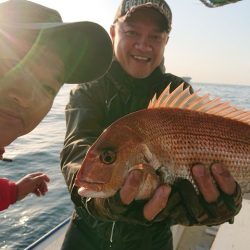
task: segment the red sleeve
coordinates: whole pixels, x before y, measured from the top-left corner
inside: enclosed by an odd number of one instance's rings
[[[17,188],[15,182],[13,182],[9,180],[4,178],[0,178],[0,211],[1,211],[8,208],[9,206],[10,205],[16,202],[17,198]]]

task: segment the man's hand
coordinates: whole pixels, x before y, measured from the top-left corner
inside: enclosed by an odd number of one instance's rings
[[[227,169],[220,164],[215,163],[211,167],[211,174],[208,169],[201,165],[195,165],[192,169],[192,173],[197,185],[200,192],[208,203],[212,203],[217,201],[219,198],[220,194],[220,190],[224,192],[225,194],[229,195],[233,195],[236,189],[236,183],[235,181]],[[215,181],[218,187],[214,184],[213,177]]]
[[[239,211],[241,207],[241,194],[240,189],[227,169],[220,164],[215,164],[212,166],[210,171],[199,163],[192,168],[193,178],[201,195],[198,195],[191,183],[185,180],[182,180],[173,187],[173,192],[171,192],[171,187],[167,185],[162,185],[157,188],[153,196],[145,205],[143,209],[143,214],[146,220],[150,221],[154,219],[158,220],[162,220],[169,217],[178,224],[191,225],[207,225],[220,224],[233,218]],[[130,204],[136,197],[143,179],[143,171],[133,170],[129,175],[120,191],[120,198],[122,203],[126,205]]]
[[[175,210],[175,213],[171,213],[175,220],[180,223],[186,225],[214,225],[221,224],[228,221],[232,222],[234,217],[240,210],[242,201],[241,190],[239,186],[235,181],[226,167],[217,163],[212,165],[210,169],[208,169],[204,166],[200,164],[195,165],[192,169],[193,178],[198,188],[200,194],[197,197],[196,193],[190,183],[184,180],[177,183],[176,188],[181,198],[184,213],[182,213],[180,208],[178,215],[178,209]],[[177,207],[181,207],[180,203]],[[169,201],[169,206],[171,205]]]
[[[145,204],[143,212],[144,217],[149,221],[151,221],[161,210],[165,208],[166,205],[171,191],[171,187],[166,185],[162,185],[158,187],[154,193],[152,198]],[[134,170],[132,171],[131,171],[124,184],[120,191],[120,198],[122,203],[126,205],[128,205],[136,198],[142,183],[144,179],[144,172],[139,170]]]
[[[35,173],[29,174],[25,176],[20,180],[16,183],[17,187],[17,200],[21,200],[28,195],[28,194],[33,193],[37,196],[45,195],[48,190],[47,183],[50,181],[48,176],[46,174],[37,172],[39,173]]]

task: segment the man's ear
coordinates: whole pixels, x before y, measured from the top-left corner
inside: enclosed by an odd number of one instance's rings
[[[165,42],[166,46],[169,40],[169,33],[166,39],[166,44]]]
[[[114,24],[110,26],[110,33],[112,40],[113,41],[114,41],[115,33],[115,25]]]

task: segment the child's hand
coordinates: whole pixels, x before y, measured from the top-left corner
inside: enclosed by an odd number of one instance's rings
[[[48,176],[46,174],[39,172],[35,173],[32,173],[27,175],[20,180],[16,183],[17,187],[17,200],[21,200],[28,195],[28,194],[33,193],[37,196],[45,195],[48,190],[48,188],[47,184],[50,180]]]

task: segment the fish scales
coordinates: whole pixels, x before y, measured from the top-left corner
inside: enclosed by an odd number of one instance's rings
[[[147,113],[143,122],[135,124],[132,121],[131,127],[138,126],[137,134],[141,133],[141,137],[145,139],[145,143],[149,148],[152,153],[156,155],[164,167],[172,166],[172,172],[173,176],[179,177],[178,170],[183,167],[187,168],[187,174],[186,178],[191,180],[190,167],[195,163],[202,163],[208,166],[214,162],[220,162],[226,165],[238,181],[246,178],[250,181],[250,126],[240,122],[215,116],[188,110],[179,110],[168,108],[170,109],[156,109],[139,112],[142,114],[134,114],[141,122],[145,113]],[[131,115],[130,119],[134,119]],[[150,121],[148,124],[146,120]]]
[[[246,111],[241,111],[226,103],[214,102],[199,96],[195,93],[191,95],[180,86],[177,90],[170,94],[169,89],[165,90],[158,100],[154,99],[147,109],[134,112],[119,119],[106,129],[89,150],[84,160],[76,179],[76,184],[79,188],[79,195],[90,197],[109,197],[119,190],[130,170],[139,168],[143,171],[149,170],[141,168],[141,163],[150,164],[155,174],[161,177],[147,180],[141,188],[141,194],[137,197],[149,198],[153,190],[161,181],[172,185],[177,178],[184,178],[189,180],[195,185],[192,179],[190,168],[196,163],[201,163],[208,167],[215,162],[223,163],[228,169],[241,186],[244,192],[250,192],[250,113]],[[180,94],[182,100],[177,100]],[[172,103],[178,103],[177,108]],[[201,112],[197,111],[202,109],[206,111]]]
[[[240,180],[240,178],[244,179],[247,175],[250,181],[250,136],[250,127],[246,124],[236,121],[212,115],[208,115],[201,113],[188,110],[177,110],[173,108],[167,109],[156,109],[139,111],[130,116],[120,120],[116,125],[119,132],[119,127],[123,126],[130,127],[143,141],[148,147],[151,153],[157,156],[157,157],[164,167],[172,166],[172,175],[178,177],[178,169],[186,166],[188,175],[186,179],[192,179],[189,170],[194,163],[203,163],[209,166],[212,162],[220,162],[225,164],[236,178]],[[240,169],[249,170],[244,172]]]

